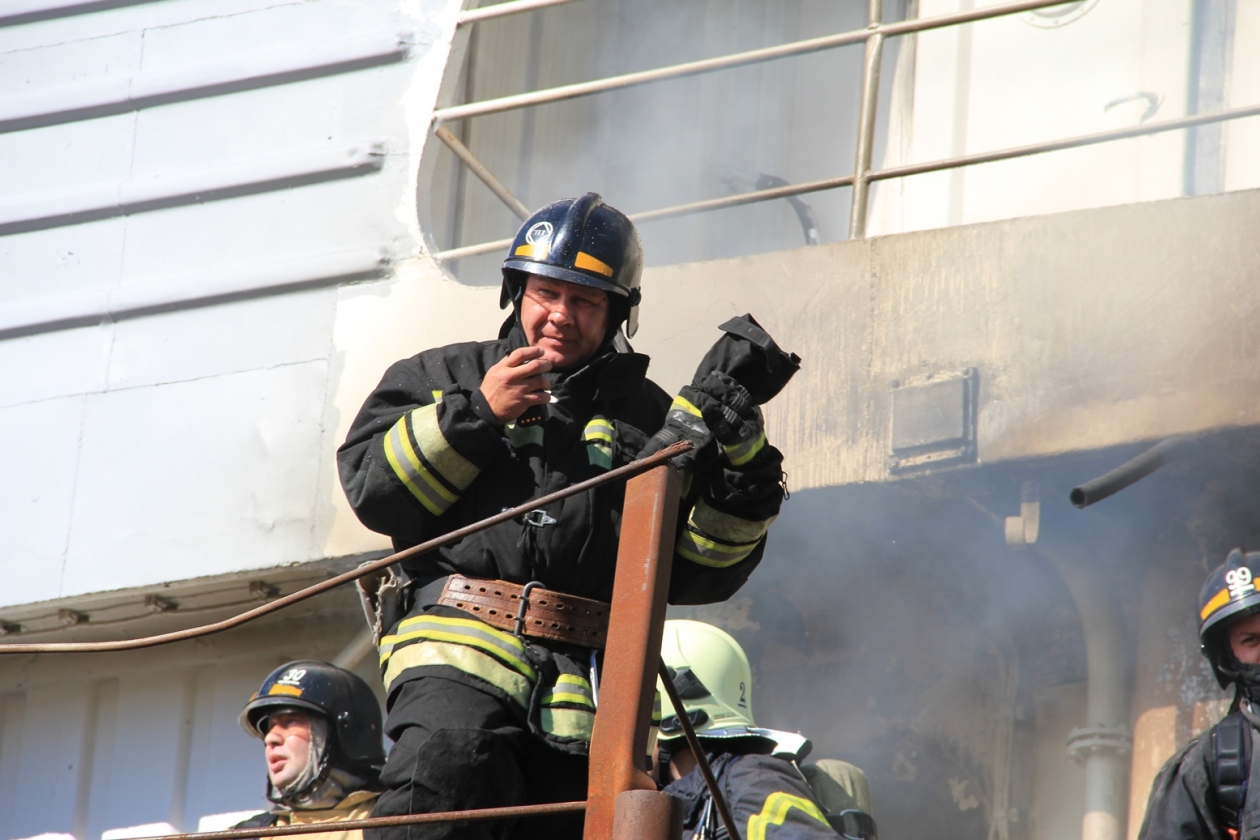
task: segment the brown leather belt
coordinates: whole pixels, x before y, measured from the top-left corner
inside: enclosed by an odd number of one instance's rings
[[[456,574],[448,578],[437,601],[441,605],[455,608],[468,613],[490,625],[519,635],[598,649],[604,648],[608,625],[609,604],[545,589],[536,584],[521,585],[505,581],[471,578]],[[528,586],[523,611],[522,596]]]

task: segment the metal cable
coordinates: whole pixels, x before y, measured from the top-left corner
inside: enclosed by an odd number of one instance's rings
[[[137,840],[251,840],[255,838],[334,832],[340,833],[365,829],[449,822],[502,819],[586,811],[586,801],[575,801],[532,805],[503,807],[372,818],[331,823],[327,821],[295,825],[245,828],[208,832],[198,832],[147,837]]]
[[[147,648],[200,637],[228,630],[368,575],[385,569],[390,565],[458,541],[472,534],[546,506],[552,503],[618,480],[627,479],[666,462],[691,449],[690,442],[681,441],[655,453],[593,478],[530,501],[439,537],[390,555],[222,621],[178,631],[135,639],[99,642],[30,643],[0,644],[0,654],[55,653],[120,651]]]
[[[689,747],[697,762],[714,804],[727,831],[728,840],[742,840],[728,805],[718,786],[705,752],[700,745],[691,722],[687,715],[667,667],[662,661],[659,666],[659,674],[667,694],[682,727]]]

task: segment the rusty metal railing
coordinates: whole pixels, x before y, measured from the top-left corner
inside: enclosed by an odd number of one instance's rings
[[[0,654],[100,652],[145,648],[195,638],[227,630],[479,531],[603,484],[627,479],[601,690],[590,749],[591,765],[587,801],[554,803],[366,819],[334,823],[338,831],[447,822],[504,819],[586,811],[584,835],[589,840],[670,840],[681,831],[681,804],[658,790],[646,772],[648,740],[677,521],[680,481],[678,472],[667,462],[691,448],[685,441],[595,478],[571,486],[291,594],[226,620],[180,631],[135,639],[107,642],[0,644]],[[232,840],[316,833],[329,830],[330,823],[166,835],[167,840]]]
[[[865,48],[854,168],[852,174],[656,209],[629,215],[634,222],[645,222],[673,218],[843,187],[852,187],[849,238],[864,238],[871,183],[1149,135],[1260,115],[1260,106],[1243,107],[1136,126],[937,160],[872,169],[883,43],[887,38],[972,23],[1058,5],[1064,0],[1016,0],[968,10],[889,23],[882,22],[883,0],[867,0],[868,24],[865,28],[712,58],[437,109],[432,118],[436,136],[521,219],[524,206],[480,160],[446,127],[445,123],[731,69],[863,43]],[[463,12],[461,23],[554,5],[572,0],[519,0]],[[509,248],[512,238],[450,248],[433,254],[438,261],[447,262]]]

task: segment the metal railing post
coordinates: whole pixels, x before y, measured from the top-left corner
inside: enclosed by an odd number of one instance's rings
[[[866,40],[854,170],[849,239],[860,239],[865,237],[870,181],[868,177],[871,167],[878,103],[883,40],[884,36],[880,28],[882,21],[882,0],[869,0],[868,11],[868,24],[869,34]]]
[[[660,466],[627,482],[606,649],[604,653],[599,699],[590,750],[590,771],[584,837],[588,840],[609,840],[612,836],[617,796],[631,790],[656,791],[656,786],[644,769],[673,553],[680,486],[679,472],[671,466]]]

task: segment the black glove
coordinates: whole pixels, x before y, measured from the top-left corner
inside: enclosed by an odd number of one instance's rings
[[[765,448],[764,419],[759,406],[755,404],[750,393],[732,377],[720,371],[710,371],[696,389],[703,421],[720,447],[730,465],[737,468],[747,465]]]
[[[640,459],[685,439],[693,444],[693,449],[673,459],[672,463],[681,470],[696,472],[702,471],[717,458],[717,451],[713,436],[706,424],[697,401],[708,403],[713,401],[691,386],[684,386],[668,411],[663,427],[652,436],[639,455]]]

